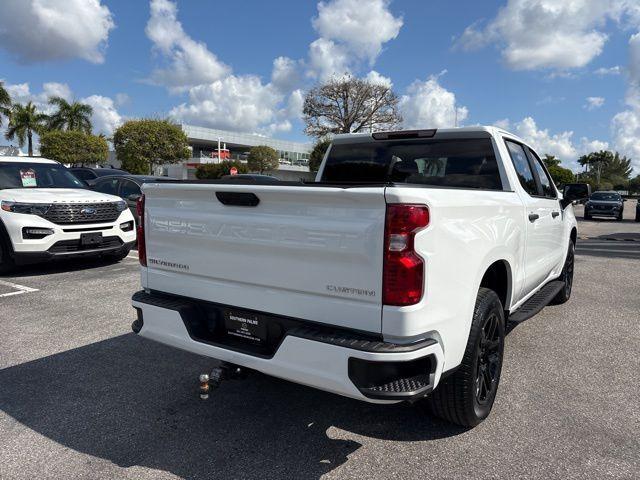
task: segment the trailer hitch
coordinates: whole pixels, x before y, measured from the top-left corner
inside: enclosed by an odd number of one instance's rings
[[[246,378],[246,371],[237,365],[224,362],[217,367],[212,369],[209,374],[204,373],[199,375],[199,395],[201,400],[207,400],[211,392],[219,387],[223,380],[227,380],[242,379]]]

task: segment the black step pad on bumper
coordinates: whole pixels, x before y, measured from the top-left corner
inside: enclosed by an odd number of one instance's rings
[[[552,281],[548,283],[534,295],[524,304],[512,314],[510,314],[508,320],[515,323],[520,323],[536,315],[546,306],[550,303],[553,299],[564,287],[564,282],[560,281]]]

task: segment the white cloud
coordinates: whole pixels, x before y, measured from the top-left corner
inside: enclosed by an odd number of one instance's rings
[[[310,74],[323,80],[335,75],[339,76],[349,72],[362,63],[372,66],[380,54],[385,43],[397,37],[403,24],[402,18],[394,16],[389,10],[390,0],[332,0],[318,3],[318,15],[312,22],[320,37],[311,44],[309,50],[309,58]]]
[[[590,111],[600,108],[605,104],[605,98],[601,97],[587,97],[586,100],[587,103],[584,106],[584,108]]]
[[[329,39],[343,44],[356,55],[373,63],[381,52],[383,44],[397,37],[403,22],[402,18],[394,17],[388,9],[390,0],[333,0],[328,2],[319,2],[318,7],[319,16],[313,19],[313,25],[321,37]]]
[[[609,68],[601,67],[594,71],[595,74],[601,76],[605,76],[612,75],[610,76],[620,75],[622,72],[622,68],[619,66],[615,66],[611,67],[607,67]]]
[[[607,20],[635,22],[639,17],[637,0],[573,0],[569,1],[547,0],[508,0],[506,5],[500,9],[497,16],[482,30],[476,24],[467,28],[457,42],[458,46],[466,50],[471,50],[482,47],[490,43],[497,43],[501,46],[503,58],[509,67],[518,70],[550,69],[563,70],[584,67],[601,53],[608,37],[604,30]]]
[[[69,101],[72,97],[72,93],[70,88],[67,84],[55,82],[45,82],[42,87],[42,91],[36,93],[32,93],[29,83],[13,84],[5,84],[6,89],[14,103],[24,103],[32,102],[40,112],[47,114],[51,114],[55,108],[48,104],[49,97],[59,96]]]
[[[492,125],[496,127],[505,130],[509,130],[511,126],[510,120],[508,118],[504,118],[496,121]]]
[[[271,80],[271,84],[277,89],[283,93],[289,93],[300,87],[302,80],[300,69],[300,62],[291,59],[287,57],[282,56],[274,59]]]
[[[98,0],[1,0],[0,5],[0,16],[2,23],[0,30],[0,47],[14,55],[19,61],[30,62],[79,58],[95,63],[102,63],[110,31],[115,26],[110,10]]]
[[[605,141],[595,140],[590,140],[584,137],[582,137],[578,149],[579,156],[585,155],[592,152],[597,152],[609,149],[609,143]]]
[[[594,151],[606,150],[610,147],[608,143],[600,140],[592,140],[582,137],[577,144],[573,141],[574,131],[565,131],[558,133],[552,133],[547,129],[539,128],[535,120],[531,117],[525,117],[524,119],[513,124],[507,119],[496,122],[495,125],[510,131],[517,135],[529,144],[539,155],[544,156],[545,154],[554,155],[563,161],[563,166],[578,172],[581,168],[576,160],[581,156]]]
[[[293,118],[298,119],[302,117],[302,113],[304,102],[305,97],[304,93],[301,89],[297,89],[291,93],[288,100],[286,110],[286,114],[289,118]]]
[[[403,125],[407,128],[436,128],[453,127],[462,123],[468,116],[468,110],[465,106],[457,106],[455,94],[441,86],[439,82],[439,76],[431,76],[425,81],[415,80],[408,88],[406,94],[400,98],[400,109],[404,118]]]
[[[118,113],[114,102],[111,98],[99,95],[93,95],[81,99],[80,101],[89,105],[93,108],[93,114],[91,119],[93,127],[93,134],[99,134],[101,133],[107,136],[111,136],[116,128],[123,123],[123,117]]]
[[[349,73],[351,68],[350,65],[351,59],[347,50],[343,46],[339,45],[328,39],[320,38],[310,44],[309,51],[309,63],[310,67],[309,74],[310,76],[319,78],[321,81],[326,80],[334,76],[340,76]]]
[[[391,88],[393,85],[391,78],[382,75],[376,71],[372,69],[365,77],[365,79],[374,84],[385,86]]]
[[[303,62],[282,56],[274,59],[270,82],[265,83],[257,75],[236,75],[210,51],[204,43],[196,41],[187,34],[178,20],[176,3],[170,0],[151,0],[151,12],[146,31],[161,59],[168,63],[168,67],[155,69],[150,77],[152,82],[167,87],[170,91],[187,93],[188,100],[172,108],[169,115],[177,121],[231,130],[267,134],[290,131],[292,127],[292,120],[300,118],[304,96],[301,88],[303,81],[302,74]]]
[[[614,145],[621,153],[630,157],[636,174],[640,174],[640,32],[630,37],[629,46],[629,55],[630,59],[629,74],[629,84],[626,97],[626,102],[629,108],[615,115],[611,123]]]
[[[572,142],[574,131],[567,131],[556,134],[551,134],[548,129],[539,129],[535,121],[532,117],[525,117],[522,121],[515,124],[512,131],[529,143],[540,155],[549,154],[554,155],[563,160],[575,160],[577,157],[577,151]]]
[[[202,125],[239,131],[255,132],[275,121],[279,106],[283,99],[282,95],[270,84],[264,85],[257,76],[235,76],[231,75],[221,80],[193,87],[189,91],[189,104],[184,103],[172,109],[170,115],[180,121],[189,122]]]
[[[177,90],[182,90],[188,87],[218,80],[224,77],[230,73],[230,68],[219,60],[213,53],[209,51],[204,43],[195,41],[184,32],[181,24],[177,19],[177,8],[175,3],[168,0],[151,0],[150,7],[151,15],[146,27],[145,32],[157,50],[168,61],[166,67],[156,69],[152,72],[150,81]]]

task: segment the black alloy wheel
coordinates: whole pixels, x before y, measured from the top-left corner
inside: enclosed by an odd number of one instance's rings
[[[499,327],[500,320],[497,315],[493,313],[485,319],[485,323],[482,329],[480,340],[477,351],[477,365],[475,383],[476,401],[479,406],[486,406],[490,401],[492,402],[496,392],[501,369],[502,357],[501,353],[502,349]]]

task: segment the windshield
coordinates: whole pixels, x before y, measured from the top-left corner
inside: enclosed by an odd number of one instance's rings
[[[40,163],[22,162],[18,163],[14,162],[0,162],[0,189],[46,188],[86,188],[85,184],[78,179],[64,166],[57,164]]]
[[[611,193],[597,192],[593,194],[592,193],[591,200],[614,201],[620,201],[621,197],[620,195],[616,193]]]
[[[331,148],[323,171],[322,182],[349,183],[356,182],[367,183],[402,183],[449,187],[497,190],[502,190],[502,184],[494,151],[490,139],[465,139],[431,140],[420,139],[416,140],[376,141],[356,143],[336,143]]]

